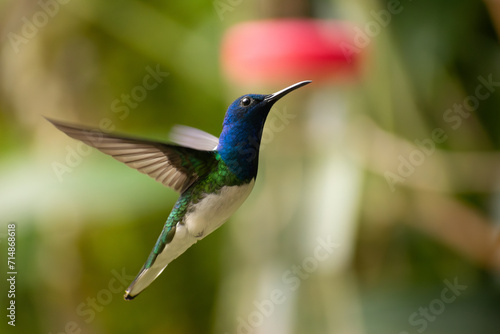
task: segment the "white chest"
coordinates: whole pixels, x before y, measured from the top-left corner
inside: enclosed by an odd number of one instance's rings
[[[219,193],[209,195],[204,198],[194,206],[193,211],[186,216],[185,223],[188,233],[200,239],[213,231],[222,225],[242,204],[248,196],[253,188],[255,180],[252,180],[250,183],[240,186],[223,187]]]

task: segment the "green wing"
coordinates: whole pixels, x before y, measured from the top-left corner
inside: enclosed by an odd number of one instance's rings
[[[111,134],[95,129],[80,127],[57,121],[46,119],[67,135],[99,150],[135,169],[153,178],[164,185],[182,193],[199,178],[207,174],[216,162],[214,151],[206,151],[175,145]]]

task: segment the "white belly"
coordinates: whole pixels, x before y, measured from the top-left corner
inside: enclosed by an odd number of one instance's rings
[[[175,234],[171,242],[166,245],[162,252],[158,255],[153,264],[150,268],[143,270],[129,288],[127,292],[134,296],[148,286],[164,269],[168,264],[187,250],[192,245],[222,225],[238,209],[248,196],[253,188],[255,179],[253,179],[250,183],[240,186],[223,187],[218,194],[212,194],[205,197],[193,207],[191,212],[187,213],[183,224],[177,223]]]
[[[200,239],[209,234],[222,225],[242,204],[248,196],[253,188],[254,184],[254,179],[249,183],[242,186],[223,187],[218,194],[211,194],[205,197],[193,207],[193,212],[186,215],[185,224],[188,233],[196,238]]]

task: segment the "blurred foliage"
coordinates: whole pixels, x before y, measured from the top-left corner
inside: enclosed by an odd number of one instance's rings
[[[228,228],[227,224],[170,264],[154,284],[133,302],[123,302],[124,285],[109,295],[116,271],[134,277],[149,253],[178,195],[96,151],[80,155],[71,171],[58,176],[53,162],[67,163],[69,153],[80,147],[50,126],[41,116],[94,126],[107,118],[116,131],[164,141],[173,124],[184,124],[219,134],[226,106],[243,88],[226,83],[219,66],[219,48],[225,29],[238,22],[269,17],[274,13],[265,2],[235,2],[221,18],[211,1],[178,2],[154,0],[69,1],[58,5],[57,12],[25,42],[13,47],[10,33],[22,34],[24,23],[42,10],[38,2],[0,0],[0,153],[1,267],[4,272],[6,223],[15,221],[18,227],[17,328],[0,324],[10,332],[51,333],[70,332],[72,322],[84,333],[236,333],[240,305],[229,304],[230,296],[249,294],[249,306],[257,285],[243,286],[245,264],[255,275],[259,270],[244,255],[236,231],[251,221],[263,235],[267,232],[266,218],[282,217],[280,211],[265,203],[257,207],[259,196],[291,198],[295,193],[276,185],[303,181],[307,186],[307,167],[316,165],[318,152],[307,152],[308,145],[291,147],[297,150],[294,159],[302,161],[281,174],[272,171],[273,152],[293,152],[283,138],[295,138],[304,114],[274,141],[262,156],[260,178],[250,201]],[[494,0],[422,1],[401,1],[402,11],[375,35],[363,53],[367,59],[363,72],[355,83],[323,83],[330,95],[345,94],[348,115],[341,119],[344,138],[340,145],[351,151],[363,174],[353,212],[353,253],[345,255],[348,263],[333,275],[312,279],[295,297],[297,314],[290,321],[291,332],[368,333],[418,332],[408,319],[411,314],[440,296],[445,281],[457,278],[468,287],[424,333],[496,333],[500,308],[498,247],[500,144],[500,92],[494,92],[454,131],[443,117],[445,111],[476,92],[481,77],[500,81],[499,7]],[[385,9],[391,1],[360,0],[356,1],[301,1],[317,18],[349,20],[359,27],[375,20],[372,13]],[[398,155],[408,156],[417,140],[429,138],[435,128],[444,128],[449,139],[436,145],[436,151],[414,174],[391,191],[384,173],[398,170]],[[267,242],[275,242],[283,264],[300,262],[299,246],[289,241],[314,223],[298,217],[308,202],[298,194],[299,201],[294,223],[275,241],[252,239],[247,244],[264,249]],[[150,68],[169,74],[125,115],[112,106],[142,84]],[[6,305],[6,282],[2,279],[0,303]],[[337,287],[329,296],[320,288],[325,284]],[[263,182],[274,187],[274,193],[263,190]],[[302,179],[274,179],[298,174]],[[297,102],[297,113],[308,104]],[[288,2],[273,1],[275,9]],[[346,321],[353,327],[338,327]]]

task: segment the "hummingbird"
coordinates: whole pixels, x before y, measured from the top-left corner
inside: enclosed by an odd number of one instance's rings
[[[67,135],[101,151],[180,193],[179,197],[165,223],[158,239],[145,263],[135,279],[125,291],[124,300],[131,300],[144,290],[159,276],[169,263],[185,252],[188,248],[221,226],[242,204],[249,195],[254,185],[257,174],[260,143],[266,119],[274,103],[287,94],[311,82],[308,80],[299,82],[272,94],[247,94],[236,99],[228,108],[225,115],[221,134],[219,138],[201,130],[185,126],[173,127],[170,144],[108,133],[95,129],[81,127],[50,119],[46,119]]]

